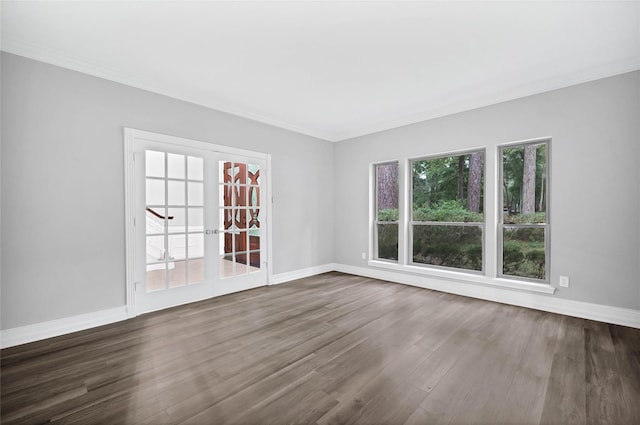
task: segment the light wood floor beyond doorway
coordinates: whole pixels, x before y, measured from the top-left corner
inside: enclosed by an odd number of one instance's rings
[[[6,424],[76,423],[133,424],[474,424],[590,424],[640,424],[640,330],[563,316],[338,273],[329,273],[277,286],[256,289],[146,315],[131,320],[1,351],[1,423]]]

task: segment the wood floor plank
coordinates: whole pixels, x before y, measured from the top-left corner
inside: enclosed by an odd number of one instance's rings
[[[336,272],[331,272],[276,286],[260,288],[144,315],[126,321],[0,351],[0,422],[4,424],[263,424],[436,424],[511,423],[515,424],[596,423],[640,423],[640,330],[499,304]]]

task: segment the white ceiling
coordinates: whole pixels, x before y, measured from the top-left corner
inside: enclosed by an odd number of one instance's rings
[[[171,96],[328,140],[336,141],[620,73],[640,68],[640,2],[578,1],[489,2],[481,1],[397,2],[278,2],[274,1],[194,2],[22,2],[2,1],[2,50]]]

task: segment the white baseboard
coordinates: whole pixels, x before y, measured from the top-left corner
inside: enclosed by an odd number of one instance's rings
[[[335,271],[388,281],[465,296],[561,314],[636,328],[640,329],[640,310],[635,310],[570,300],[528,292],[474,284],[419,275],[415,275],[385,270],[334,263],[271,275],[269,281],[269,285],[279,284],[331,271]],[[126,306],[115,308],[0,331],[0,348],[6,348],[87,329],[128,319]]]
[[[0,348],[6,348],[74,332],[96,327],[116,322],[127,319],[127,315],[126,306],[115,308],[44,322],[34,324],[0,331]]]
[[[334,264],[335,271],[384,280],[429,289],[486,300],[587,319],[637,328],[640,328],[640,310],[636,310],[570,300],[528,292],[474,284],[419,275],[414,275],[384,270],[340,264]]]
[[[323,265],[306,268],[283,273],[275,274],[271,275],[269,281],[269,285],[274,285],[287,282],[294,280],[312,276],[332,271],[334,271],[336,265],[333,263],[329,263]]]

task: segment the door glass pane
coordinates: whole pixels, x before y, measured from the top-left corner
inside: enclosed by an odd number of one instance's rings
[[[168,205],[185,205],[185,185],[184,181],[168,181]]]
[[[180,155],[168,153],[168,177],[170,178],[185,179],[185,155]]]
[[[195,182],[188,182],[188,204],[191,206],[199,206],[203,205],[203,183]]]
[[[197,259],[192,259],[188,260],[188,278],[189,284],[200,283],[204,281],[204,258]]]
[[[165,238],[162,234],[162,236],[146,236],[146,264],[159,262],[164,261],[165,251]]]
[[[232,254],[229,254],[220,256],[219,271],[219,277],[222,278],[231,277],[235,275],[235,263],[234,258]]]
[[[165,155],[163,152],[151,151],[147,150],[145,153],[145,175],[148,177],[165,177],[165,167],[164,165]]]
[[[186,285],[186,261],[174,261],[168,263],[169,288],[173,288],[182,286]]]
[[[250,253],[250,258],[251,272],[255,272],[260,270],[260,253],[259,251],[255,251]]]
[[[195,234],[189,234],[188,237],[189,244],[188,249],[188,258],[198,258],[204,256],[204,235],[201,233],[197,233]]]
[[[165,229],[165,222],[163,218],[164,216],[164,208],[152,208],[148,207],[146,210],[146,234],[163,234]]]
[[[185,208],[168,208],[167,225],[168,223],[168,232],[171,233],[185,232],[186,220]]]
[[[146,288],[147,292],[150,292],[165,289],[166,281],[166,263],[159,263],[161,264],[147,265],[146,280]]]
[[[253,164],[249,164],[247,165],[248,169],[248,184],[256,186],[260,184],[261,182],[260,169],[259,165]]]
[[[247,251],[247,233],[243,231],[238,233],[235,236],[235,251],[236,253],[244,251]]]
[[[254,250],[259,250],[260,248],[260,244],[259,229],[257,232],[253,231],[249,231],[249,249],[253,251]]]
[[[200,232],[204,230],[203,225],[203,218],[204,220],[203,212],[204,212],[202,208],[188,208],[188,229],[191,233],[195,231]]]
[[[165,205],[165,191],[164,180],[152,179],[146,179],[146,205]]]
[[[260,205],[260,201],[259,194],[260,189],[255,187],[250,187],[249,190],[249,205],[253,207],[259,207]]]
[[[176,235],[169,235],[168,238],[169,243],[168,252],[168,260],[178,260],[185,259],[187,254],[186,239],[184,234],[180,234]]]
[[[234,221],[235,226],[240,229],[246,229],[247,227],[247,213],[246,209],[242,208],[241,209],[237,209],[235,210]]]
[[[188,180],[198,180],[203,181],[203,158],[189,156],[187,164],[188,174]]]

